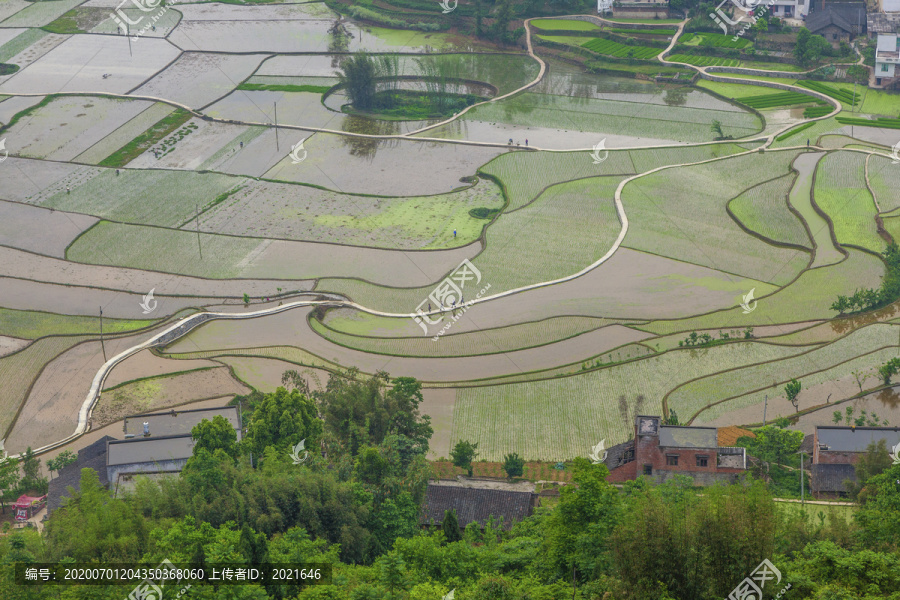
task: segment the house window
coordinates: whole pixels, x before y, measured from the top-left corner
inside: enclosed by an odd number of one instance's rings
[[[696,456],[696,466],[699,467],[707,467],[708,465],[708,456],[701,455],[697,455],[699,456]]]
[[[838,34],[832,34],[832,36],[833,40],[837,40],[838,38]]]
[[[666,458],[666,465],[669,466],[677,466],[678,464],[678,455],[667,455]]]
[[[648,476],[652,475],[652,466],[650,465],[644,465],[643,468],[643,474]]]
[[[881,70],[882,72],[886,72],[890,69],[888,69],[889,65],[887,64],[882,64],[881,66]]]

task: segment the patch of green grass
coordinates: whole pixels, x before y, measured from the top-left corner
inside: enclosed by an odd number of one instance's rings
[[[873,127],[891,129],[900,129],[900,119],[886,118],[881,118],[871,119],[850,117],[844,116],[842,112],[836,118],[837,122],[843,125],[849,125]]]
[[[855,94],[851,91],[836,85],[824,83],[819,81],[805,80],[801,80],[796,83],[801,86],[824,94],[840,101],[844,104],[850,106],[854,106],[860,103],[862,97],[858,94]]]
[[[811,248],[811,243],[802,222],[789,210],[787,202],[789,194],[795,179],[794,175],[790,174],[759,185],[748,190],[728,203],[729,210],[747,228],[777,242]]]
[[[81,29],[78,25],[77,18],[77,10],[73,10],[68,12],[42,28],[46,31],[51,33],[68,35],[69,34],[86,33],[86,31]]]
[[[588,69],[610,71],[622,73],[627,73],[649,75],[666,75],[683,74],[689,79],[693,75],[693,71],[685,67],[674,65],[665,65],[661,63],[635,64],[630,64],[618,62],[605,61],[601,59],[590,59],[584,64]]]
[[[99,166],[114,168],[124,167],[131,161],[191,119],[192,115],[186,110],[179,108],[162,119],[143,133],[99,163]]]
[[[875,220],[876,208],[865,183],[864,168],[866,155],[853,152],[834,152],[825,156],[817,165],[814,187],[814,200],[819,207],[832,221],[835,235],[839,244],[849,244],[879,253],[884,249],[885,243],[878,234]]]
[[[536,28],[548,31],[555,30],[586,31],[599,30],[600,28],[591,22],[578,20],[556,19],[534,19],[529,23]]]
[[[869,167],[868,171],[870,184],[882,213],[889,213],[900,208],[900,195],[898,191],[900,187],[900,168],[890,159],[878,156],[872,156],[869,160]]]
[[[725,48],[744,48],[752,44],[749,40],[742,38],[734,39],[734,36],[715,33],[702,32],[696,33],[686,33],[678,42],[689,44],[698,40],[697,44],[704,47]]]
[[[582,36],[546,35],[536,35],[537,38],[561,44],[564,44],[572,46],[580,46],[599,38]]]
[[[64,315],[35,311],[29,311],[0,308],[0,335],[26,339],[35,339],[49,335],[95,334],[99,333],[99,319],[95,317]],[[112,319],[106,318],[103,323],[103,333],[116,333],[136,330],[151,326],[156,321],[150,320],[138,320]]]
[[[813,103],[821,105],[826,103],[818,99],[809,95],[797,92],[778,92],[762,95],[754,95],[735,98],[736,101],[756,109],[766,109],[784,106]],[[830,113],[831,107],[828,107]]]
[[[830,105],[825,105],[823,106],[808,107],[804,110],[803,117],[807,119],[822,117],[831,113],[835,109]]]
[[[863,102],[859,110],[864,113],[880,115],[900,116],[900,93],[881,90],[870,89],[863,86],[857,86],[858,93],[864,93]]]
[[[806,506],[798,502],[775,502],[777,512],[787,515],[804,512],[808,515],[811,523],[819,523],[819,513],[825,514],[825,524],[830,523],[830,519],[837,518],[849,523],[858,509],[855,505],[846,506],[842,505],[806,504]]]
[[[615,28],[611,28],[604,30],[609,32],[630,35],[636,34],[645,35],[654,35],[669,36],[674,35],[677,31],[677,29],[656,28],[654,29],[637,29]]]
[[[493,218],[501,212],[500,209],[492,209],[483,207],[480,207],[469,210],[469,215],[477,219],[484,219],[489,220]]]
[[[677,24],[682,21],[679,19],[651,19],[629,18],[609,18],[605,17],[605,20],[620,23],[628,23],[651,24]]]
[[[280,84],[265,84],[243,83],[235,89],[237,90],[256,91],[300,92],[307,92],[323,94],[330,90],[332,86],[304,85]]]
[[[10,64],[0,63],[0,76],[4,75],[8,75],[16,72],[19,70],[19,66],[14,64]]]
[[[738,97],[749,98],[755,96],[764,96],[772,93],[772,88],[747,84],[733,83],[727,83],[700,79],[696,83],[697,87],[709,90],[727,98],[734,99]]]

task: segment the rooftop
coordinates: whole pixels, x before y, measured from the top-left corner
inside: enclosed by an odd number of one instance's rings
[[[845,492],[847,491],[844,481],[849,480],[856,482],[857,479],[853,465],[845,464],[815,464],[811,466],[811,489],[817,492]]]
[[[732,447],[736,445],[736,441],[741,437],[749,437],[754,438],[757,436],[752,431],[733,425],[731,426],[718,428],[717,433],[717,440],[718,446]]]
[[[106,465],[110,466],[133,463],[159,462],[169,460],[187,459],[192,456],[194,441],[188,433],[187,435],[141,437],[125,440],[115,440],[110,438],[107,448]]]
[[[717,428],[711,427],[675,426],[663,425],[659,427],[659,446],[664,447],[689,448],[717,448]]]
[[[531,515],[534,495],[530,492],[465,487],[450,485],[437,485],[429,483],[421,519],[422,524],[441,523],[447,510],[455,510],[459,525],[462,529],[472,522],[476,522],[483,528],[491,516],[503,520],[504,529],[510,529],[514,522],[521,521]]]
[[[151,437],[190,434],[191,430],[204,419],[211,420],[216,416],[221,416],[228,420],[237,431],[239,440],[241,426],[237,406],[226,406],[213,408],[181,410],[173,409],[165,412],[161,412],[127,416],[124,420],[124,433],[128,435],[143,436],[143,423],[147,421]]]
[[[859,427],[837,426],[816,426],[817,439],[821,450],[844,452],[865,452],[870,443],[884,439],[889,450],[900,442],[900,427]]]

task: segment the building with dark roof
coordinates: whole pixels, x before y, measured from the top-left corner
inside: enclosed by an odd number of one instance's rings
[[[69,496],[68,488],[72,487],[77,492],[80,488],[81,469],[90,468],[97,472],[101,485],[108,485],[106,465],[106,445],[109,440],[115,440],[110,436],[104,436],[91,444],[79,450],[76,462],[69,465],[60,470],[57,476],[49,481],[47,509],[48,515],[61,506],[64,497]]]
[[[532,514],[537,496],[531,491],[515,491],[500,489],[488,489],[481,487],[464,486],[451,482],[429,482],[420,521],[423,526],[440,525],[447,510],[454,510],[461,530],[474,521],[482,529],[492,517],[498,522],[502,519],[503,528],[509,530],[515,522],[520,522]]]
[[[126,438],[143,436],[145,423],[151,436],[189,435],[194,427],[203,420],[213,420],[215,416],[223,416],[237,431],[241,429],[240,417],[237,407],[231,406],[223,407],[180,410],[174,409],[162,412],[125,416],[123,423],[123,430]]]
[[[819,497],[837,497],[847,495],[846,481],[849,480],[855,483],[857,479],[854,466],[850,464],[813,464],[810,468],[810,485],[812,493]]]
[[[675,426],[662,424],[661,417],[643,415],[635,417],[635,439],[613,447],[607,453],[605,463],[610,470],[607,480],[611,482],[620,482],[634,479],[642,475],[649,477],[660,483],[676,475],[687,475],[693,477],[696,485],[709,485],[720,482],[734,482],[743,477],[747,468],[746,448],[719,445],[719,429],[712,427]],[[730,428],[721,434],[723,439],[729,439],[738,433]]]
[[[833,497],[846,495],[847,491],[844,485],[845,480],[856,481],[855,465],[867,451],[870,444],[883,441],[888,451],[900,444],[900,427],[817,426],[813,434],[811,476],[811,490],[814,495],[821,497]]]
[[[817,6],[814,5],[806,20],[806,26],[811,33],[822,36],[836,48],[841,41],[848,42],[857,36],[865,33],[867,26],[867,14],[865,2],[832,2],[827,0]]]

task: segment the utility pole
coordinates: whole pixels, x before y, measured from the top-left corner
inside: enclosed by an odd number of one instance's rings
[[[767,403],[768,396],[766,393],[765,397],[764,410],[764,419],[763,426],[766,426]]]
[[[104,365],[107,361],[105,350],[105,346],[103,337],[102,320],[102,306],[100,306],[100,336],[101,346],[103,353],[104,361]]]
[[[202,260],[202,250],[200,233],[199,226],[199,206],[195,204],[196,212],[196,228],[198,244],[198,248],[200,256],[200,260]]]
[[[800,454],[801,460],[801,505],[805,508],[805,486],[804,463],[804,454],[801,450]]]
[[[130,56],[133,57],[132,47],[130,34],[129,30],[128,23],[126,23],[126,36],[128,40],[129,50]]]
[[[280,148],[278,132],[277,125],[277,102],[274,102],[274,116],[275,126],[276,146],[276,150],[280,153]]]

